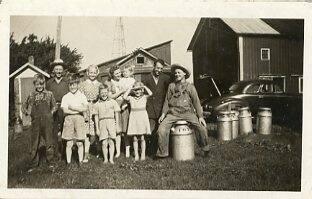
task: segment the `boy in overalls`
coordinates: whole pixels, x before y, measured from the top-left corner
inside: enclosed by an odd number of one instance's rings
[[[30,165],[30,169],[39,166],[39,145],[41,136],[45,142],[46,152],[46,159],[48,163],[51,163],[53,159],[55,150],[55,145],[53,133],[53,114],[57,109],[56,102],[52,93],[52,92],[45,90],[45,77],[41,74],[35,75],[34,83],[35,89],[36,90],[32,92],[27,99],[26,104],[26,115],[30,115],[32,119],[32,124],[30,157],[31,159]]]
[[[162,115],[160,116],[159,121],[160,125],[157,131],[158,137],[158,148],[156,156],[161,158],[169,156],[169,139],[170,129],[175,122],[181,120],[187,121],[189,123],[194,127],[195,134],[198,142],[202,149],[205,153],[209,150],[208,141],[208,134],[205,121],[203,117],[203,113],[198,96],[196,89],[192,84],[185,81],[190,75],[189,71],[181,65],[175,64],[171,66],[171,71],[174,76],[174,82],[169,84],[169,85],[162,111]]]

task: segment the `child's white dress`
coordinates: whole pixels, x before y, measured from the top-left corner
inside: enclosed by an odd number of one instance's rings
[[[144,95],[138,99],[134,97],[130,96],[128,97],[131,109],[131,111],[129,117],[129,121],[127,135],[143,135],[147,134],[149,135],[151,134],[149,120],[148,115],[146,109],[147,96],[145,95]]]

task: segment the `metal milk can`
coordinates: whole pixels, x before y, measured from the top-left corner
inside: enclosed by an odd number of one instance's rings
[[[232,110],[231,112],[230,110],[230,116],[232,123],[232,139],[234,139],[238,137],[239,125],[239,117],[238,119],[239,112],[237,111]]]
[[[256,125],[257,133],[266,135],[271,134],[272,126],[272,115],[271,108],[260,107],[258,111],[257,118],[257,123]]]
[[[180,161],[192,160],[195,158],[194,141],[193,133],[192,132],[188,125],[188,122],[184,121],[178,121],[174,123],[172,128],[171,129],[171,135],[172,155],[173,159]]]
[[[239,133],[242,135],[247,135],[253,132],[252,124],[252,120],[251,113],[249,109],[249,107],[244,107],[239,109]]]
[[[217,120],[217,127],[218,139],[224,141],[228,141],[232,139],[232,121],[230,117],[230,112],[226,111],[221,111],[218,113]]]

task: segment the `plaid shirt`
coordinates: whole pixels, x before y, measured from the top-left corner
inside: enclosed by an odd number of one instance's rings
[[[48,113],[54,113],[57,109],[57,107],[55,99],[52,92],[50,91],[44,90],[41,92],[35,91],[31,92],[27,99],[25,103],[25,110],[26,114],[33,116],[42,115]],[[46,103],[48,106],[45,107],[45,109],[39,109],[36,107],[42,103]]]

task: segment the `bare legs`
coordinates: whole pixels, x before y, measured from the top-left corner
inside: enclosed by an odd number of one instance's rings
[[[115,147],[114,142],[112,139],[104,139],[102,142],[102,148],[104,160],[104,163],[107,163],[108,161],[108,151],[109,153],[109,162],[112,164],[114,164],[113,158],[114,158]],[[108,150],[107,148],[108,146]]]
[[[139,135],[139,136],[141,143],[140,142],[141,148],[141,160],[145,160],[146,143],[145,140],[144,135]],[[138,161],[139,159],[138,143],[138,136],[133,136],[133,145],[135,157],[135,161]]]
[[[72,152],[73,143],[73,140],[70,140],[66,142],[66,159],[68,164],[72,163],[71,162]],[[79,141],[77,141],[78,153],[79,162],[81,163],[83,160],[83,154],[84,150],[83,146],[83,142]]]
[[[115,157],[118,158],[120,155],[121,139],[121,135],[119,133],[116,137],[116,153]]]

